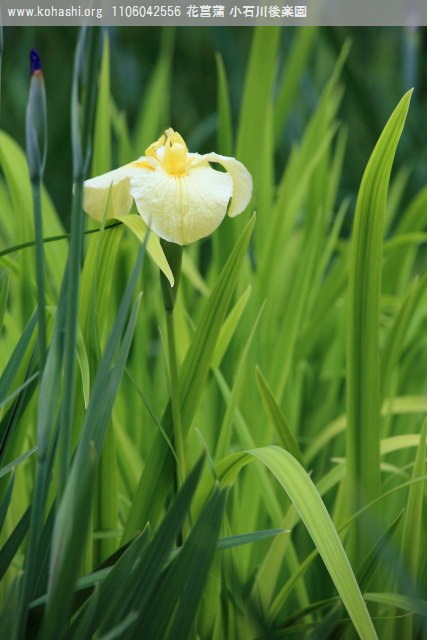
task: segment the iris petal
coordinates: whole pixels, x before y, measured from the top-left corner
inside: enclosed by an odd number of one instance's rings
[[[230,175],[214,170],[206,161],[190,169],[185,176],[172,176],[161,167],[149,173],[140,173],[131,177],[130,190],[139,212],[143,219],[157,235],[168,241],[183,245],[191,243],[212,233],[219,225],[224,218],[233,189],[233,183]]]
[[[92,217],[99,221],[103,218],[104,212],[108,201],[108,209],[106,213],[106,218],[114,218],[129,214],[133,201],[130,191],[130,179],[132,175],[152,171],[151,167],[144,162],[145,158],[141,158],[134,163],[129,164],[86,181],[84,184],[84,198],[83,209]]]
[[[251,175],[242,163],[234,158],[220,155],[213,152],[201,156],[202,161],[215,162],[222,165],[231,177],[233,183],[232,200],[228,212],[229,217],[234,217],[243,212],[249,203],[252,195],[252,188],[253,184]]]

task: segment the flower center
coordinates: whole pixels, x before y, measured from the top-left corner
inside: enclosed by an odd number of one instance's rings
[[[145,152],[146,156],[155,158],[161,165],[166,172],[173,176],[182,176],[186,174],[188,166],[188,149],[183,139],[179,133],[170,128],[165,131],[165,133],[158,140],[149,146]]]

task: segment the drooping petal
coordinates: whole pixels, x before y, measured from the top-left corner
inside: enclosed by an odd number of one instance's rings
[[[133,200],[130,191],[130,179],[132,175],[145,172],[152,172],[152,167],[143,157],[139,160],[91,179],[85,181],[84,186],[84,196],[83,209],[92,217],[101,222],[108,202],[108,209],[106,213],[106,218],[115,218],[128,214],[132,206]]]
[[[161,246],[159,237],[153,233],[149,233],[149,228],[138,214],[132,214],[130,215],[120,216],[120,220],[125,226],[131,230],[141,243],[147,242],[147,251],[155,263],[168,279],[172,288],[174,285],[174,277],[171,269]],[[147,233],[149,234],[147,239]]]
[[[251,175],[244,165],[234,158],[220,155],[213,152],[200,156],[201,161],[215,162],[222,165],[231,177],[233,183],[232,198],[228,213],[231,218],[243,212],[249,203],[252,195],[252,189],[253,185]]]
[[[206,161],[190,169],[186,175],[178,176],[169,175],[160,165],[155,171],[135,174],[131,176],[130,190],[141,216],[157,235],[166,240],[182,245],[191,243],[210,234],[218,227],[225,215],[228,203],[233,191],[233,183],[231,175],[214,170]]]

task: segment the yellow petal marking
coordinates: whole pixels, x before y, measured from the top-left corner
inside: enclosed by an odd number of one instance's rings
[[[151,163],[140,161],[137,161],[130,163],[131,164],[129,165],[137,168],[153,170],[156,168],[150,164]]]

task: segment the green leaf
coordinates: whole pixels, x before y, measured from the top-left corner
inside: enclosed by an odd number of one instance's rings
[[[226,411],[222,423],[220,427],[215,454],[215,458],[222,458],[230,448],[232,437],[232,428],[239,399],[245,379],[247,370],[247,361],[252,344],[264,309],[264,305],[262,305],[257,316],[238,360],[234,377],[232,389],[228,399]]]
[[[427,412],[427,399],[423,396],[402,396],[387,399],[383,404],[381,414],[382,416],[412,414],[422,414]],[[305,453],[305,459],[309,464],[332,439],[345,431],[346,427],[346,415],[337,417],[333,422],[326,426],[319,436],[317,436]],[[419,441],[419,436],[395,436],[400,440],[394,440],[394,438],[389,438],[390,442],[399,442],[399,444],[393,445],[397,448],[400,446],[417,446]],[[380,449],[382,454],[386,452],[385,447],[387,447],[386,440],[382,440]],[[412,439],[412,444],[405,444],[407,438]]]
[[[270,537],[274,537],[285,533],[289,533],[289,530],[279,529],[269,529],[262,531],[257,531],[250,533],[231,536],[224,538],[220,538],[217,543],[216,548],[219,552],[225,550],[239,546],[249,544],[263,540]]]
[[[181,415],[184,434],[188,431],[199,401],[229,304],[238,279],[239,271],[245,255],[255,222],[254,215],[247,225],[224,267],[206,304],[179,374],[180,382]],[[173,484],[174,470],[174,459],[161,433],[156,437],[148,458],[125,526],[124,541],[128,540],[136,530],[140,529],[148,521],[155,524],[159,517],[165,497]],[[170,405],[165,413],[164,426],[167,434],[172,433]]]
[[[56,443],[55,433],[61,383],[61,369],[63,342],[62,329],[64,325],[66,310],[65,302],[68,279],[66,274],[61,290],[52,338],[40,383],[39,400],[37,411],[37,461],[32,500],[28,540],[24,564],[24,570],[21,583],[19,607],[16,618],[15,637],[23,634],[26,627],[28,611],[28,604],[33,596],[34,587],[42,569],[45,551],[41,547],[40,542],[45,518],[46,504]]]
[[[362,592],[366,591],[373,575],[384,557],[390,550],[390,542],[397,528],[401,521],[404,512],[401,511],[370,551],[368,555],[364,558],[356,573],[357,578]],[[324,618],[318,626],[309,637],[309,640],[326,640],[332,636],[338,640],[347,631],[347,626],[339,623],[343,616],[343,608],[341,603],[337,602],[330,612]]]
[[[227,77],[224,64],[221,56],[218,52],[216,55],[217,77],[217,92],[218,114],[218,133],[217,137],[218,143],[218,152],[223,155],[232,156],[233,148],[233,137],[231,111],[229,91]]]
[[[275,522],[280,521],[282,516],[282,506],[268,476],[263,467],[259,467],[256,472],[259,477],[260,486],[263,496],[265,507],[272,521]],[[240,443],[244,448],[249,449],[256,447],[256,441],[251,432],[250,428],[244,419],[238,407],[234,409],[234,422],[236,434]],[[227,408],[236,401],[232,397],[234,391],[230,390],[220,370],[215,370],[214,374]],[[215,465],[215,472],[218,478],[225,484],[223,473],[228,474],[233,468],[235,454],[229,454]],[[201,483],[204,491],[201,498],[199,495],[199,504],[203,504],[212,487],[210,483]],[[236,469],[240,470],[240,464],[238,461]]]
[[[272,365],[275,384],[274,385],[278,402],[282,401],[290,373],[299,331],[302,323],[313,278],[313,272],[321,235],[321,216],[317,215],[312,225],[307,225],[304,236],[305,258],[302,265],[298,269],[288,291],[287,302],[281,321],[284,328],[283,333],[284,338],[280,347],[272,355]]]
[[[27,533],[30,521],[30,508],[28,508],[15,527],[13,531],[1,549],[0,554],[0,579],[2,579],[13,560]]]
[[[245,79],[244,90],[241,107],[236,149],[236,157],[245,164],[255,179],[260,162],[257,151],[262,148],[261,139],[263,129],[260,125],[268,106],[272,99],[272,92],[277,70],[277,56],[280,34],[280,28],[256,27],[254,30],[250,54]]]
[[[24,390],[35,381],[38,377],[38,373],[36,373],[31,376],[22,384],[10,394],[5,398],[0,398],[0,410],[7,405],[13,400],[17,397],[19,397],[23,390]]]
[[[171,84],[170,79],[175,36],[175,32],[173,28],[169,27],[162,30],[161,41],[161,49],[158,61],[146,88],[143,106],[139,114],[135,137],[135,151],[138,157],[143,153],[146,148],[160,136],[163,130],[170,126],[170,90]]]
[[[101,30],[97,27],[93,28],[83,27],[80,32],[74,63],[71,102],[71,131],[73,162],[73,174],[74,186],[71,215],[71,234],[67,266],[66,309],[63,329],[64,333],[63,360],[63,383],[67,392],[63,395],[60,407],[60,416],[61,428],[58,434],[58,476],[59,496],[63,493],[69,474],[73,452],[72,440],[74,404],[76,355],[76,345],[83,242],[84,219],[83,208],[83,183],[86,177],[91,150],[91,139],[95,108],[97,81],[99,70],[99,49]]]
[[[0,469],[0,478],[4,476],[15,469],[15,467],[25,460],[30,456],[36,451],[36,447],[33,447],[33,448],[29,450],[17,458]]]
[[[32,339],[37,322],[37,315],[33,314],[23,332],[0,378],[0,400],[6,397],[14,381],[20,366],[26,355],[27,350],[30,348],[31,339]]]
[[[261,273],[258,279],[260,290],[264,296],[269,293],[275,280],[274,276],[277,272],[277,263],[283,255],[283,248],[289,239],[299,213],[310,192],[310,186],[318,168],[324,161],[325,156],[329,154],[332,140],[335,135],[337,127],[335,120],[341,97],[341,92],[336,88],[337,76],[336,72],[330,80],[321,97],[315,111],[306,127],[301,143],[292,147],[289,159],[277,188],[277,194],[272,211],[269,212],[264,245],[268,250],[264,250],[260,258],[260,267]],[[315,213],[319,218],[321,213],[316,207]],[[280,280],[281,286],[283,281],[282,276]]]
[[[34,239],[31,189],[26,156],[14,140],[4,132],[0,130],[0,164],[3,171],[10,194],[13,210],[20,222],[19,227],[19,234],[16,240],[22,242]],[[51,279],[59,286],[65,263],[65,256],[61,247],[53,244],[45,251],[48,271]],[[49,234],[58,234],[63,233],[63,228],[57,216],[51,201],[43,189],[42,194],[43,220],[45,232]],[[32,265],[32,259],[29,255],[27,261],[22,263],[24,267]]]
[[[193,469],[176,497],[152,541],[135,565],[135,570],[131,573],[120,583],[111,579],[111,585],[116,584],[116,593],[110,601],[110,609],[103,612],[103,618],[101,630],[107,630],[112,624],[116,624],[126,613],[133,606],[141,612],[151,603],[155,602],[159,594],[158,588],[161,575],[176,539],[179,535],[199,480],[203,464],[202,458]]]
[[[99,82],[95,120],[93,150],[91,176],[98,176],[111,170],[112,166],[111,127],[111,109],[110,86],[110,52],[108,32],[104,30],[102,46],[103,50],[99,78]]]
[[[271,616],[277,616],[280,610],[282,605],[295,585],[295,584],[305,573],[311,565],[318,552],[316,548],[301,564],[298,569],[284,585],[275,599],[271,607]],[[372,503],[366,506],[353,515],[339,528],[339,532],[343,532],[359,518],[364,513],[376,503],[379,503],[389,496],[413,484],[420,482],[424,482],[427,478],[427,476],[421,476],[423,477],[403,483],[384,493]],[[320,482],[318,486],[320,492]]]
[[[124,631],[126,631],[136,623],[138,616],[137,611],[131,611],[124,619],[122,622],[116,625],[106,633],[100,636],[100,640],[113,640],[123,638]]]
[[[102,612],[101,617],[105,613],[108,600],[115,592],[117,584],[121,583],[128,574],[136,560],[142,552],[149,540],[150,534],[148,525],[136,538],[117,550],[93,572],[80,578],[76,584],[76,609],[80,607],[86,600],[90,598],[89,606],[82,609],[73,621],[70,631],[85,620],[84,626],[90,617],[92,622],[94,605]],[[30,609],[36,609],[46,604],[47,600],[47,593],[30,602]],[[105,590],[106,599],[103,606],[99,605],[102,595],[100,590]]]
[[[336,530],[317,490],[309,476],[297,461],[286,451],[274,446],[250,450],[246,453],[234,454],[235,463],[232,467],[228,460],[226,474],[222,474],[221,483],[227,484],[233,481],[239,471],[253,458],[262,462],[273,474],[285,490],[305,525],[327,569],[359,635],[364,638],[377,638],[376,634],[358,585]]]
[[[176,560],[165,573],[155,597],[150,606],[140,615],[140,623],[151,640],[161,640],[167,636],[170,640],[185,640],[189,635],[213,558],[224,509],[226,492],[223,490],[215,489],[205,506]],[[170,631],[165,635],[176,605],[177,608]]]
[[[28,383],[24,382],[19,393],[0,422],[0,465],[9,454],[9,446],[12,446],[14,440],[22,436],[23,432],[23,423],[21,418],[31,401],[38,382],[38,376],[35,372],[34,357],[34,353],[27,367],[26,375],[31,382]],[[16,455],[12,448],[11,455]]]
[[[347,454],[349,477],[349,497],[351,510],[356,510],[360,505],[370,502],[379,495],[380,485],[379,445],[380,410],[381,406],[380,391],[379,326],[383,232],[388,187],[393,160],[408,111],[411,91],[403,98],[390,118],[372,154],[365,171],[360,188],[356,207],[349,277],[347,347]],[[365,554],[366,539],[363,533],[364,524],[360,521],[354,543],[359,559]]]
[[[427,616],[427,601],[425,600],[411,598],[401,594],[395,593],[366,593],[364,597],[366,601],[372,602],[400,609],[423,616]]]
[[[184,274],[196,291],[200,292],[205,298],[210,294],[210,290],[202,276],[198,270],[196,264],[192,259],[188,252],[184,251],[182,257],[182,274]]]
[[[122,298],[115,322],[94,382],[91,398],[85,418],[79,443],[74,459],[63,497],[59,505],[53,533],[48,596],[43,632],[46,638],[56,638],[67,622],[67,616],[63,613],[70,610],[75,582],[87,535],[90,511],[92,484],[96,467],[100,456],[111,417],[111,413],[115,397],[121,381],[129,351],[139,308],[139,297],[133,308],[129,320],[127,320],[133,294],[142,266],[145,246],[141,248]],[[70,529],[69,521],[75,522],[75,529]],[[117,350],[117,357],[114,368],[112,364]]]
[[[251,294],[251,287],[248,287],[239,298],[225,320],[219,336],[212,360],[211,366],[214,370],[219,367],[226,351],[237,328],[248,301]]]
[[[275,426],[275,430],[279,438],[281,446],[295,457],[302,466],[304,466],[303,457],[296,441],[276,400],[273,393],[259,367],[256,367],[256,377],[259,391],[268,415]]]
[[[414,282],[407,295],[403,301],[387,337],[383,350],[381,361],[381,388],[383,400],[389,396],[391,388],[390,382],[401,351],[403,351],[404,341],[417,308],[420,304],[427,285],[427,275],[424,275],[421,279]]]
[[[172,288],[174,285],[174,277],[161,245],[159,237],[152,233],[148,233],[148,228],[140,216],[132,214],[130,215],[121,216],[117,219],[132,231],[141,243],[146,242],[146,248],[148,253],[154,262],[167,278]]]
[[[9,287],[10,275],[8,271],[1,269],[0,272],[0,331],[4,330],[3,329],[4,321],[8,298],[9,291]]]
[[[275,103],[274,116],[274,128],[276,144],[279,145],[281,140],[284,127],[292,105],[293,101],[297,99],[302,77],[306,67],[308,57],[312,51],[318,31],[315,26],[295,31],[291,50],[284,65],[283,71],[278,83],[278,92]]]
[[[394,236],[390,241],[398,246],[401,243],[406,244],[389,256],[385,266],[385,275],[388,281],[392,283],[393,290],[402,293],[406,290],[408,281],[414,268],[414,261],[418,250],[417,246],[411,243],[405,243],[405,238],[413,234],[418,234],[425,229],[427,218],[426,210],[427,200],[427,187],[423,187],[412,199],[407,207],[399,217]]]
[[[267,447],[250,451],[250,454],[270,469],[285,490],[303,521],[326,567],[359,635],[366,640],[371,638],[376,640],[377,636],[358,585],[333,523],[311,479],[298,462],[287,452],[277,447]]]
[[[116,597],[118,590],[122,589],[131,572],[135,567],[149,541],[150,533],[149,527],[146,527],[131,543],[113,566],[99,570],[77,581],[76,590],[86,590],[94,586],[99,585],[98,589],[94,591],[84,608],[79,612],[70,630],[72,636],[80,638],[90,638],[101,624],[102,620],[106,616]],[[35,605],[44,602],[46,598],[41,598]]]
[[[412,598],[417,596],[421,590],[419,583],[420,563],[424,546],[424,531],[423,508],[425,483],[419,482],[410,485],[404,519],[399,568],[397,576],[397,586],[405,586],[406,593]],[[421,431],[412,475],[412,479],[421,477],[425,472],[427,422],[425,420]],[[413,637],[414,630],[412,617],[395,621],[394,630],[396,637],[409,638]]]
[[[6,490],[1,500],[0,505],[0,533],[2,530],[3,526],[7,513],[9,507],[13,489],[14,485],[15,475],[13,470],[6,488]]]
[[[81,376],[82,387],[82,391],[84,399],[84,402],[86,409],[88,404],[90,392],[90,374],[88,357],[84,340],[80,327],[77,328],[76,349],[76,354]],[[57,314],[57,309],[51,306],[48,310],[54,319]]]

